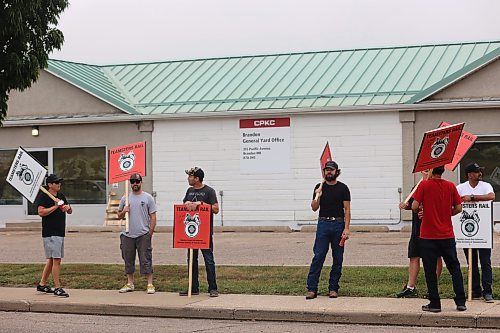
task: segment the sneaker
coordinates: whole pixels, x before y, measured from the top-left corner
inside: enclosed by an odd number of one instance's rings
[[[467,309],[466,305],[457,305],[457,308],[456,306],[457,311],[466,311]]]
[[[218,291],[215,289],[211,290],[209,292],[210,297],[218,297],[219,295]]]
[[[126,284],[118,291],[121,293],[125,293],[134,291],[134,288],[135,290],[134,284]]]
[[[417,297],[418,295],[418,293],[417,288],[408,288],[406,285],[405,288],[400,292],[395,295],[399,298],[406,298]]]
[[[317,292],[312,291],[308,291],[306,295],[306,300],[315,299],[317,296]]]
[[[155,288],[153,284],[148,284],[147,287],[147,291],[146,289],[147,294],[154,294],[155,292]]]
[[[484,294],[484,301],[487,303],[493,303],[494,301],[493,295],[491,294]]]
[[[66,292],[65,292],[63,288],[57,288],[54,290],[54,294],[55,296],[64,297],[69,297],[69,294]]]
[[[329,294],[329,298],[338,298],[338,292],[336,291],[330,291]]]
[[[36,290],[37,292],[48,293],[54,293],[54,289],[53,289],[46,285],[37,285]]]
[[[430,306],[432,305],[430,304],[426,305],[423,305],[421,310],[429,312],[437,313],[441,312],[441,308],[439,307]],[[458,305],[457,308],[458,310]]]
[[[179,296],[188,296],[188,291],[186,290],[182,291],[180,291],[179,294]],[[199,291],[193,291],[192,290],[191,295],[199,295]]]

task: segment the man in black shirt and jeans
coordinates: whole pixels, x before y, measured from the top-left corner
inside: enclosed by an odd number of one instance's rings
[[[69,297],[69,294],[65,292],[61,285],[60,281],[61,261],[64,256],[64,243],[66,219],[66,214],[72,214],[72,209],[64,195],[60,192],[62,179],[53,174],[48,176],[46,181],[49,192],[60,201],[56,203],[44,192],[39,193],[35,202],[38,210],[38,214],[42,219],[42,235],[45,253],[47,260],[41,278],[40,282],[36,289],[38,292],[51,293],[57,296],[64,297]],[[51,272],[54,280],[55,289],[53,290],[46,284]]]
[[[203,184],[204,176],[204,171],[198,167],[194,167],[185,171],[188,176],[188,182],[190,186],[186,192],[183,201],[189,211],[194,211],[199,205],[206,204],[211,205],[210,226],[210,245],[209,249],[201,249],[205,264],[208,286],[210,297],[215,297],[219,296],[217,288],[215,264],[213,252],[213,214],[217,214],[219,211],[219,207],[215,190],[207,185]],[[198,265],[198,249],[193,249],[192,288],[192,295],[199,295]],[[179,296],[188,296],[188,291],[180,291]],[[189,254],[188,256],[188,266],[189,264]]]
[[[322,184],[317,184],[314,190],[311,205],[313,211],[319,210],[319,214],[315,241],[313,249],[314,254],[307,279],[307,291],[306,299],[312,299],[317,298],[319,277],[330,245],[332,249],[333,262],[329,282],[329,298],[338,298],[339,281],[341,276],[344,249],[343,242],[349,238],[349,230],[351,214],[350,209],[350,203],[351,199],[349,189],[344,183],[337,181],[340,171],[336,162],[332,161],[328,161],[325,165],[323,172],[324,176],[324,180]]]

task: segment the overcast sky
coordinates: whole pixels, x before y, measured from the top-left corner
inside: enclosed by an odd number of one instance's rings
[[[500,0],[265,0],[70,0],[70,7],[61,15],[59,26],[65,36],[65,42],[61,51],[54,52],[50,58],[95,64],[113,64],[248,55],[314,51],[389,46],[494,40],[500,40],[500,26],[498,18],[500,7]]]

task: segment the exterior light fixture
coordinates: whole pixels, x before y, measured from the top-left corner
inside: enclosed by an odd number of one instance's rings
[[[32,130],[31,132],[32,136],[36,137],[39,136],[39,127],[37,126],[32,126]]]

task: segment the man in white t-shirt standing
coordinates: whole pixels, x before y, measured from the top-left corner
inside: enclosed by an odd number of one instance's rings
[[[472,249],[472,298],[477,299],[484,298],[485,302],[489,303],[493,303],[492,285],[491,250],[483,247],[482,249]],[[495,199],[495,194],[492,187],[489,183],[482,181],[482,171],[484,168],[475,163],[471,163],[465,167],[465,172],[467,181],[457,186],[457,189],[463,201],[463,202],[486,201],[490,201]],[[482,284],[482,290],[481,288],[478,264],[478,253],[481,266],[482,276],[481,280]],[[468,261],[468,249],[464,249],[465,255]]]

